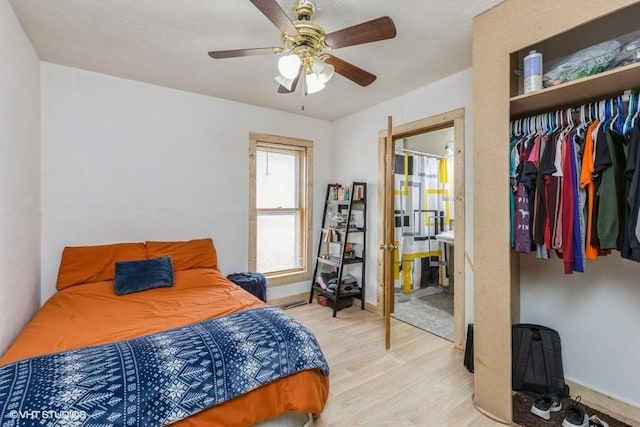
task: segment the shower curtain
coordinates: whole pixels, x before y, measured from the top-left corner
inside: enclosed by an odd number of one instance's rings
[[[453,182],[452,175],[452,159],[443,159],[426,155],[412,155],[405,153],[396,155],[394,191],[395,211],[395,243],[398,249],[395,253],[394,272],[394,287],[406,293],[424,287],[438,283],[438,267],[442,255],[439,242],[435,241],[435,235],[450,229],[453,212],[453,204],[449,194],[454,194],[450,186]]]

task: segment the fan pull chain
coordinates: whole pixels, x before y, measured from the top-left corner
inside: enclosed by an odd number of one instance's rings
[[[302,82],[303,88],[303,92],[302,90],[303,95],[302,106],[301,104],[301,109],[303,112],[305,108],[304,106],[304,102],[306,99],[307,95],[306,74],[303,74]],[[301,72],[304,73],[304,70]]]

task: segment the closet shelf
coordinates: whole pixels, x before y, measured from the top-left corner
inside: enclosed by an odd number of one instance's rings
[[[512,118],[516,118],[560,108],[565,108],[582,104],[586,102],[594,101],[611,96],[618,95],[626,90],[640,88],[640,62],[600,73],[574,81],[543,89],[532,93],[515,96],[510,99],[510,113]]]

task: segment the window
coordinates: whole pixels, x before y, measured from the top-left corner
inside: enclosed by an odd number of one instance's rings
[[[312,154],[312,141],[261,134],[250,133],[250,184],[249,229],[249,261],[251,270],[263,273],[268,277],[270,285],[286,284],[310,279],[309,260],[311,239],[312,185],[311,174]]]

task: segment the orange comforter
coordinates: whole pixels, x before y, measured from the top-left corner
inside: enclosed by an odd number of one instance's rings
[[[195,269],[175,272],[175,287],[154,289],[122,296],[115,296],[112,281],[85,284],[64,289],[48,300],[24,329],[0,360],[0,365],[38,355],[128,339],[260,306],[265,304],[226,279],[217,269]],[[305,413],[320,414],[327,400],[329,389],[329,379],[316,370],[308,370],[276,381],[174,424],[176,426],[247,426],[292,411]]]

